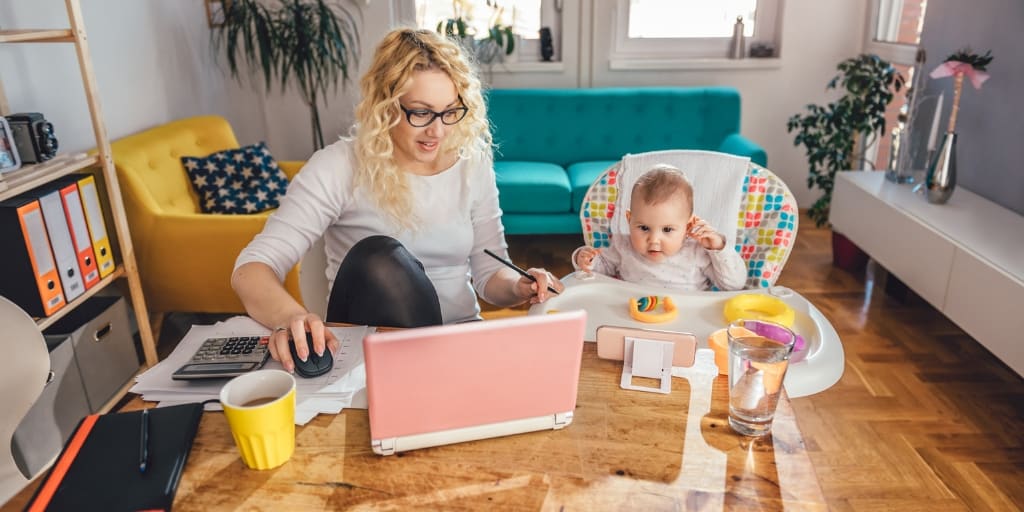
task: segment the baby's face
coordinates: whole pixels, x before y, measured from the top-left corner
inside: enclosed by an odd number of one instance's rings
[[[661,262],[680,251],[686,239],[692,215],[692,207],[684,198],[672,198],[657,204],[651,205],[641,200],[632,202],[631,210],[626,213],[629,223],[631,244],[634,251],[653,262]]]

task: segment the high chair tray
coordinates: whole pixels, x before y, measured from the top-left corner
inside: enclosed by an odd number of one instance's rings
[[[685,292],[638,285],[601,275],[595,275],[589,279],[580,279],[576,272],[561,279],[567,288],[560,294],[530,308],[529,314],[533,315],[580,309],[587,311],[587,326],[584,337],[585,341],[596,341],[596,329],[602,325],[622,326],[693,333],[697,337],[700,348],[707,348],[709,334],[728,325],[723,313],[725,302],[736,295],[753,293],[772,295],[789,305],[796,312],[792,329],[806,341],[803,353],[796,355],[786,374],[785,387],[790,397],[806,396],[825,390],[839,380],[844,370],[844,353],[838,334],[827,318],[803,296],[785,287],[725,292]],[[676,319],[663,323],[645,323],[634,320],[629,313],[629,298],[653,295],[670,296],[678,309]]]

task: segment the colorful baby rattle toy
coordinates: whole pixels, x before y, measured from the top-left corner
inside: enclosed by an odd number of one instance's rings
[[[660,297],[656,296],[630,297],[629,308],[629,314],[635,320],[647,323],[662,323],[670,321],[676,318],[678,310],[669,296]],[[663,312],[657,313],[653,313],[660,303]]]

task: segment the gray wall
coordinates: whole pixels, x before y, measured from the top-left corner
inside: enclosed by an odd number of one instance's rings
[[[958,134],[958,185],[1024,215],[1024,172],[1022,166],[1024,143],[1024,54],[1020,31],[1024,23],[1024,3],[1020,0],[929,0],[922,35],[922,45],[927,51],[926,69],[930,71],[960,47],[969,46],[980,54],[991,48],[994,59],[988,68],[992,77],[977,91],[965,81],[956,128]],[[947,126],[952,97],[952,78],[930,80],[925,88],[926,95],[945,91],[944,113],[940,129]]]

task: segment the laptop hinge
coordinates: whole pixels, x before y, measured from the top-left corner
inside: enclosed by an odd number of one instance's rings
[[[573,419],[573,411],[567,411],[569,412],[555,413],[555,420],[553,429],[559,429],[563,428],[571,423]]]
[[[374,452],[380,455],[390,455],[395,454],[396,438],[386,438],[388,439],[373,440],[372,446]]]

